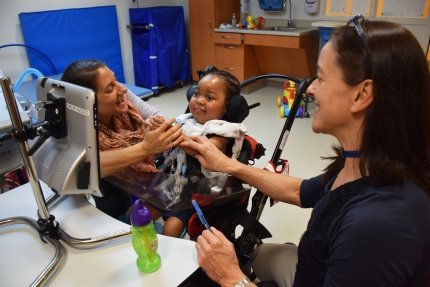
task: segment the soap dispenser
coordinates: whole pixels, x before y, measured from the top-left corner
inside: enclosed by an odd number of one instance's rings
[[[234,29],[236,26],[236,22],[237,24],[236,19],[235,13],[233,13],[232,17],[231,24],[233,27]]]

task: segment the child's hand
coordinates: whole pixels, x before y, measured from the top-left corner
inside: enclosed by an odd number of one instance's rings
[[[145,120],[145,121],[148,126],[149,130],[154,130],[158,128],[165,120],[165,118],[163,116],[159,115],[154,115]]]

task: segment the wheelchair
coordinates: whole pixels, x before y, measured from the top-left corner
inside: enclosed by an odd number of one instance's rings
[[[251,278],[253,277],[249,264],[249,259],[252,254],[258,245],[262,243],[262,239],[271,237],[270,233],[259,221],[264,207],[267,201],[268,197],[257,189],[251,200],[251,207],[250,211],[246,210],[250,199],[250,191],[240,198],[224,203],[218,206],[211,206],[211,203],[199,202],[206,217],[208,222],[222,232],[234,244],[239,263],[243,271]],[[302,101],[305,101],[305,110],[307,113],[307,105],[306,90],[314,79],[305,79],[301,80],[287,75],[279,74],[263,74],[251,78],[241,83],[241,89],[257,81],[270,78],[290,80],[297,84],[296,94],[289,115],[286,119],[278,140],[275,150],[271,158],[271,162],[275,167],[283,163],[280,157],[283,151],[285,144]],[[254,161],[264,155],[264,147],[251,137],[244,141],[243,155],[241,154],[239,160],[243,163],[252,165]],[[182,282],[181,287],[188,286],[219,286],[208,278],[202,269],[198,268],[195,272]],[[192,239],[197,237],[205,228],[194,213],[188,224],[187,231]],[[239,226],[243,227],[242,233],[236,237],[236,228]],[[187,92],[188,100],[192,95],[193,85]],[[251,106],[246,105],[249,109],[259,105],[259,103]],[[199,78],[203,75],[204,71],[199,73]],[[240,100],[246,102],[243,96]],[[254,148],[259,144],[260,148]],[[245,112],[246,116],[242,120],[249,114]]]
[[[257,191],[253,197],[251,210],[249,213],[247,208],[250,197],[250,189],[239,197],[234,197],[220,204],[214,203],[210,196],[206,196],[203,194],[196,194],[192,197],[201,207],[209,223],[220,231],[233,242],[237,243],[238,253],[244,255],[246,258],[250,256],[256,244],[261,243],[261,239],[271,237],[270,232],[262,225],[258,221],[267,198],[261,192]],[[260,103],[249,105],[243,95],[234,95],[229,102],[227,108],[226,113],[223,119],[230,122],[241,123],[249,114],[250,110],[260,105]],[[296,94],[297,98],[292,105],[291,110],[298,109],[302,101],[307,87],[311,83],[311,79],[302,81],[290,76],[279,74],[266,74],[251,78],[241,83],[241,89],[250,84],[263,79],[278,78],[292,81],[296,83],[298,87]],[[255,161],[265,154],[265,150],[264,146],[251,136],[247,134],[244,139],[242,149],[239,155],[238,160],[243,163],[253,165]],[[276,167],[285,144],[285,138],[289,133],[296,115],[296,113],[288,117],[280,136],[274,153],[271,160]],[[187,223],[186,230],[191,239],[195,239],[205,229],[195,212]],[[197,71],[200,79],[207,73],[218,68],[212,66],[208,66],[202,71]],[[193,95],[197,84],[192,84],[186,92],[188,102]],[[236,229],[240,224],[244,229],[241,236],[236,239]],[[242,185],[242,182],[237,181],[234,184]],[[189,112],[188,107],[185,112]]]

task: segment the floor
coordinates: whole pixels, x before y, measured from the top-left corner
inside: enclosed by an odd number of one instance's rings
[[[332,136],[313,133],[311,129],[312,113],[315,108],[311,102],[309,108],[311,118],[297,118],[294,122],[281,157],[289,160],[290,168],[290,175],[305,178],[311,177],[320,173],[328,163],[320,158],[329,154],[332,146],[336,141]],[[274,152],[286,118],[280,118],[277,104],[277,97],[282,95],[283,91],[274,85],[270,85],[245,95],[249,105],[258,102],[262,105],[251,110],[249,115],[244,122],[249,130],[249,134],[265,146],[267,154],[254,163],[256,167],[263,168],[270,159]],[[272,237],[264,240],[264,242],[289,242],[298,243],[305,229],[311,213],[311,209],[302,209],[298,207],[282,203],[278,203],[271,208],[268,201],[261,215],[260,222],[272,233]],[[159,109],[166,117],[174,117],[184,112],[187,105],[185,93],[188,87],[185,87],[163,92],[148,99],[147,102]]]

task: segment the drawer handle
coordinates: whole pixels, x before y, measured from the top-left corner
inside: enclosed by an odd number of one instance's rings
[[[231,67],[227,67],[227,66],[223,68],[228,71],[232,71],[235,69]]]
[[[222,35],[221,37],[225,39],[229,39],[232,37],[227,35]]]
[[[236,46],[228,45],[223,46],[227,49],[234,49],[235,47]]]

